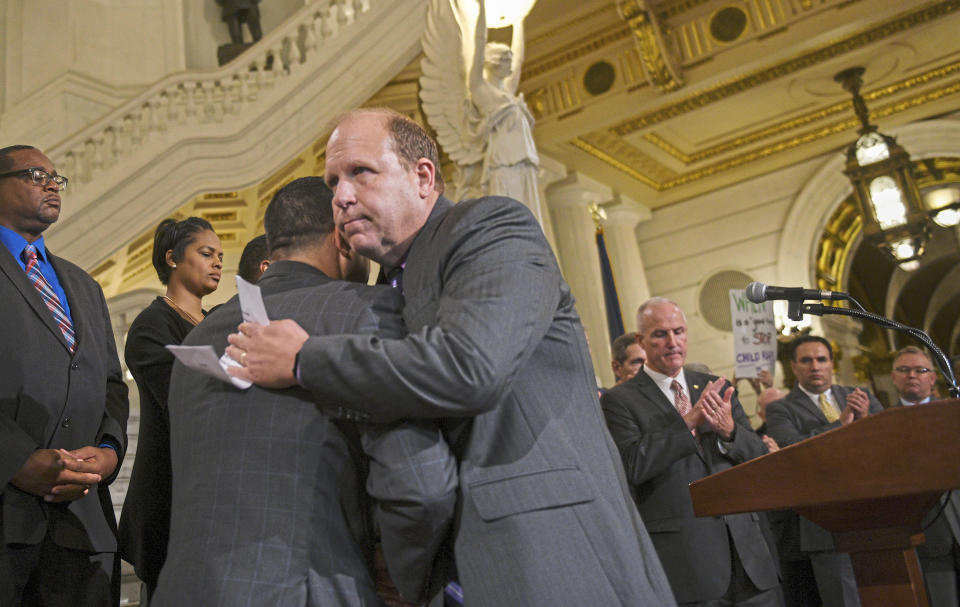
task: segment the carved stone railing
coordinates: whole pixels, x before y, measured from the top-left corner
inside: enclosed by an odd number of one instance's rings
[[[425,4],[420,0],[321,0],[308,5],[229,64],[217,71],[180,73],[165,78],[135,98],[46,152],[60,172],[72,178],[61,218],[48,237],[58,253],[89,269],[132,238],[202,191],[244,188],[264,178],[321,135],[326,123],[340,112],[363,103],[417,54],[425,20]]]

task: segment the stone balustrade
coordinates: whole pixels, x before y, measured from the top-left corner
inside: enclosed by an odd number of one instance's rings
[[[324,44],[356,21],[357,16],[370,10],[370,0],[319,0],[302,9],[282,26],[269,34],[228,65],[218,71],[203,73],[190,72],[172,75],[151,87],[145,92],[51,149],[49,157],[71,180],[71,194],[77,194],[101,172],[113,166],[145,144],[155,135],[176,131],[188,134],[199,125],[222,123],[254,103],[267,91],[288,79],[321,54]]]

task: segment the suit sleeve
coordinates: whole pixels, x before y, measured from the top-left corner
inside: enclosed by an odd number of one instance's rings
[[[361,435],[363,450],[369,458],[370,466],[366,485],[367,493],[375,500],[374,517],[379,530],[385,559],[392,579],[403,596],[412,602],[429,598],[426,594],[434,559],[452,523],[457,496],[457,465],[436,423],[427,421],[401,422],[393,426],[367,425]]]
[[[732,415],[736,426],[734,440],[730,442],[722,442],[725,451],[724,456],[736,463],[741,463],[760,456],[768,452],[761,439],[752,428],[735,391],[731,401]]]
[[[799,406],[789,397],[770,403],[767,407],[766,413],[768,434],[775,440],[780,447],[784,447],[842,426],[839,420],[831,423],[819,423],[805,430],[799,416]]]
[[[604,394],[601,401],[608,428],[620,452],[627,479],[632,485],[639,485],[663,473],[676,461],[697,452],[696,442],[681,417],[662,411],[638,392],[627,392],[631,388],[612,389]]]
[[[361,429],[361,446],[370,463],[366,485],[367,493],[375,501],[374,518],[379,531],[385,560],[392,580],[405,598],[412,601],[426,600],[435,557],[447,534],[453,520],[458,484],[457,463],[444,438],[436,421],[420,421],[391,424],[365,424]],[[362,317],[359,332],[377,332],[385,337],[400,338],[405,333],[399,313],[403,303],[397,291],[382,289],[382,296],[373,301],[370,314]],[[363,318],[374,318],[371,323],[364,323]]]
[[[350,401],[380,422],[402,418],[470,417],[496,408],[509,392],[513,379],[550,328],[559,300],[561,279],[550,250],[534,217],[523,205],[506,199],[492,198],[480,200],[463,213],[443,244],[439,294],[434,323],[403,339],[348,336],[313,337],[305,343],[300,355],[300,381],[322,402]],[[407,306],[419,305],[415,299],[408,299]]]

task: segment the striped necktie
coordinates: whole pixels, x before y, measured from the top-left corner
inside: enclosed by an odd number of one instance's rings
[[[60,300],[40,271],[38,265],[38,258],[36,246],[29,244],[23,249],[22,258],[25,263],[25,269],[27,277],[40,294],[45,304],[52,314],[66,341],[71,354],[75,349],[75,333],[70,319],[65,312]]]
[[[669,387],[675,392],[675,401],[674,403],[677,410],[682,417],[691,411],[692,407],[689,398],[686,394],[681,384],[675,378]],[[695,437],[697,433],[695,427],[690,431]]]

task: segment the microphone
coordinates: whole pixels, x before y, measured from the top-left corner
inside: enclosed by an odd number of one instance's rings
[[[801,302],[807,300],[845,300],[849,298],[846,293],[811,289],[770,286],[760,282],[752,282],[745,288],[745,293],[748,300],[757,304],[770,300],[781,300]]]

